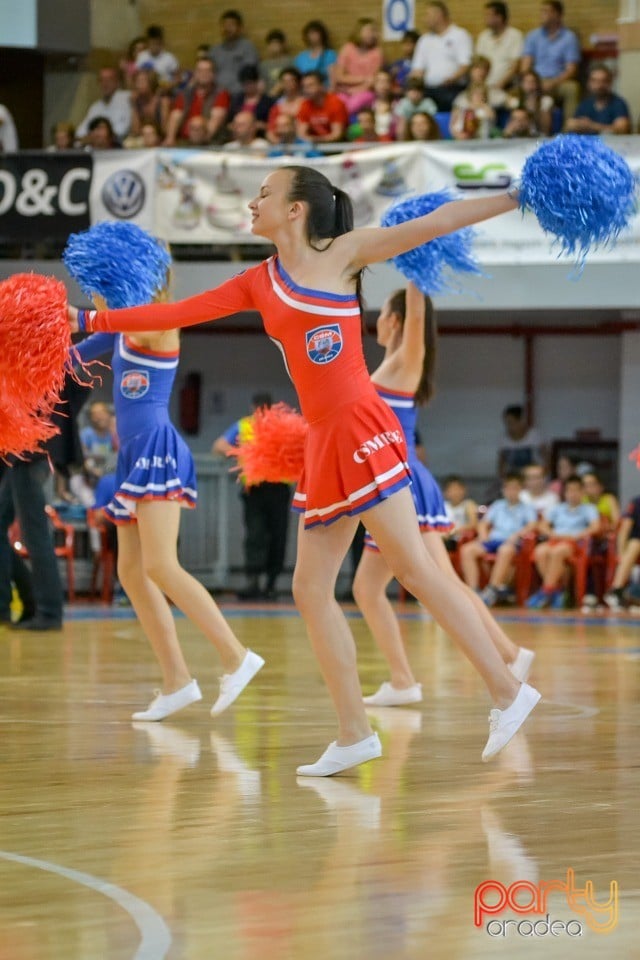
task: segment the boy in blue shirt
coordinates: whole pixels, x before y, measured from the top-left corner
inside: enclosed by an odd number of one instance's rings
[[[521,502],[522,482],[520,474],[510,474],[505,477],[502,489],[503,497],[492,504],[478,525],[478,538],[461,545],[460,561],[464,579],[471,588],[477,590],[479,585],[479,564],[487,555],[495,556],[489,583],[481,595],[487,605],[492,606],[507,599],[513,564],[520,542],[521,537],[535,528],[537,519],[536,511],[532,506]]]
[[[596,535],[600,528],[600,519],[597,509],[593,504],[583,502],[584,490],[582,478],[574,475],[565,480],[564,501],[551,509],[547,518],[540,521],[539,532],[549,539],[535,547],[533,558],[542,581],[542,588],[528,600],[527,606],[537,608],[551,607],[558,609],[564,608],[564,586],[566,563],[575,553],[578,541]]]

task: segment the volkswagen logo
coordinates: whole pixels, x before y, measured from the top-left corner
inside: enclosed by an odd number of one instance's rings
[[[137,215],[144,205],[146,194],[145,184],[142,178],[135,172],[124,168],[111,175],[105,182],[101,192],[101,200],[108,211],[117,218],[127,220]]]

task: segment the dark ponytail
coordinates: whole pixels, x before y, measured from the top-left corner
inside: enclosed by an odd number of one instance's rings
[[[424,342],[425,349],[423,365],[420,381],[415,394],[415,400],[418,405],[427,405],[432,398],[435,391],[435,371],[437,352],[437,323],[431,297],[424,295],[425,313]],[[406,290],[402,288],[394,292],[388,299],[389,311],[399,317],[402,326],[404,326],[406,314]]]
[[[334,186],[325,175],[314,168],[300,165],[294,165],[286,167],[292,174],[288,195],[288,200],[293,202],[298,201],[306,203],[308,207],[306,230],[308,243],[314,250],[323,251],[331,244],[318,245],[318,241],[332,240],[353,230],[354,226],[353,206],[350,198],[346,192]],[[356,285],[356,295],[363,313],[362,288],[362,269],[353,275]]]

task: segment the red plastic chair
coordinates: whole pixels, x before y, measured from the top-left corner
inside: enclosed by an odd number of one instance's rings
[[[116,556],[111,539],[108,534],[108,523],[101,508],[92,508],[87,510],[87,524],[89,529],[95,529],[99,532],[100,540],[100,550],[93,555],[93,564],[91,582],[91,593],[95,596],[98,592],[98,579],[101,574],[101,586],[100,597],[103,603],[112,603],[116,566]]]

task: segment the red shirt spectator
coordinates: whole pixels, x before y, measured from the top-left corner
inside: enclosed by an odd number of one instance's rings
[[[303,139],[324,142],[339,142],[343,140],[348,123],[348,115],[346,106],[338,96],[325,91],[320,75],[315,72],[310,72],[303,77],[303,92],[306,98],[302,105],[298,114],[298,135]]]
[[[189,120],[195,116],[204,116],[208,124],[209,139],[215,137],[221,129],[226,119],[230,104],[230,96],[227,91],[216,86],[215,81],[215,69],[212,61],[207,58],[201,58],[196,62],[192,83],[176,97],[173,102],[167,129],[166,145],[173,146],[177,139],[188,139]]]

